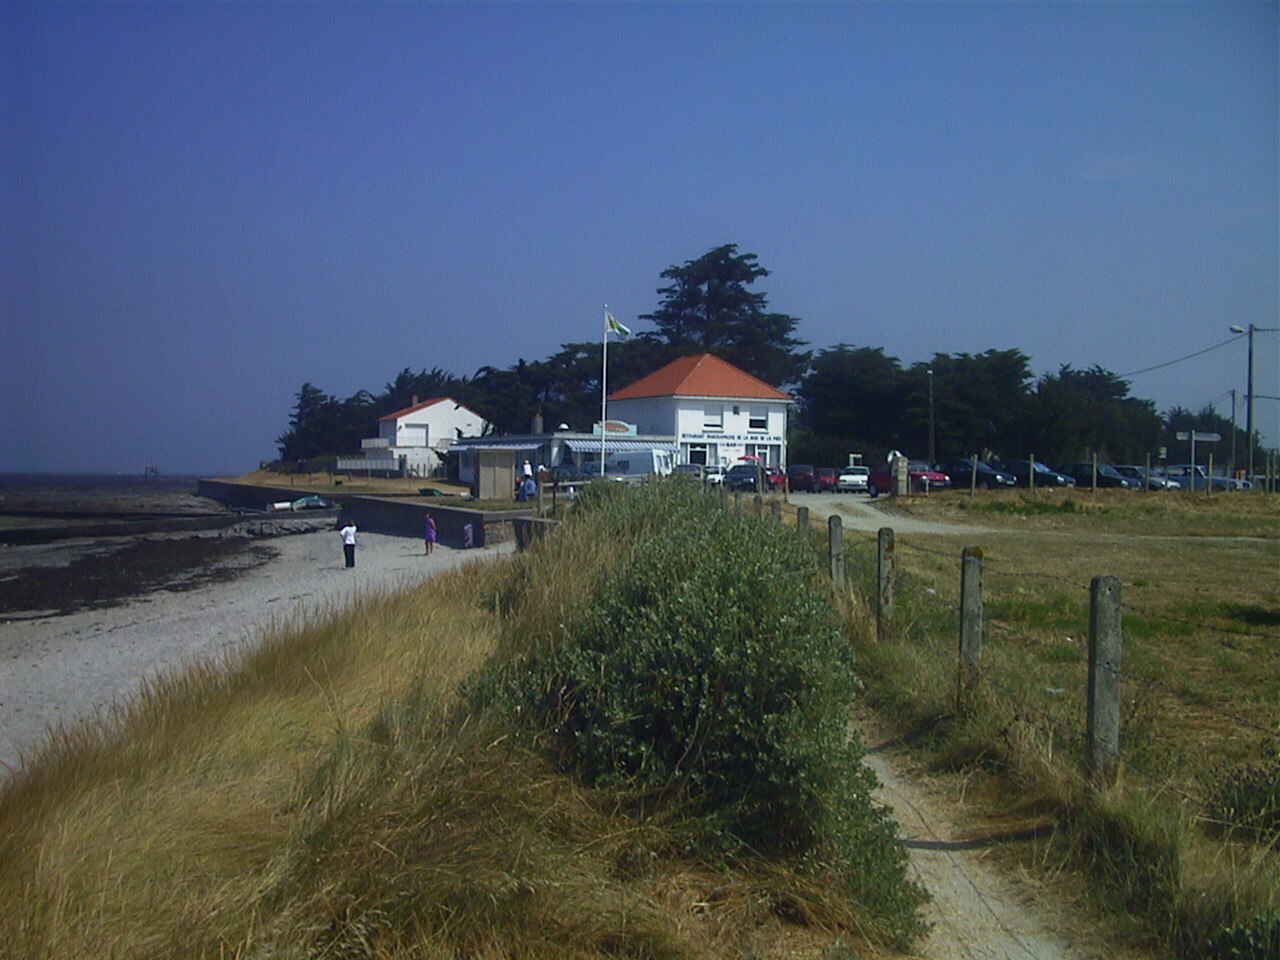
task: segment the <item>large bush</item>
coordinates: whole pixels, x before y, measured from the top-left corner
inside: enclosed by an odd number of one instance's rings
[[[512,576],[527,597],[531,583],[559,576],[558,565],[571,565],[576,583],[593,551],[602,571],[579,601],[584,609],[539,619],[517,611],[521,598],[508,591],[502,601],[527,635],[508,641],[516,657],[476,688],[480,697],[500,689],[502,701],[530,722],[561,763],[589,783],[673,799],[696,817],[702,849],[753,851],[789,858],[832,876],[902,942],[919,930],[915,912],[922,894],[905,880],[905,858],[892,821],[869,799],[874,777],[860,764],[861,748],[849,737],[848,710],[854,686],[853,659],[807,546],[791,531],[729,512],[690,484],[672,482],[625,490],[598,485],[557,537]],[[540,621],[551,635],[537,636]]]

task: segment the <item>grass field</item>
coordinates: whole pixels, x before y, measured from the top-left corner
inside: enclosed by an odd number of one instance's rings
[[[849,666],[827,591],[793,538],[774,536],[777,550],[792,558],[789,574],[759,559],[757,530],[721,525],[721,537],[742,554],[718,595],[722,568],[696,549],[682,554],[694,560],[713,602],[683,605],[675,594],[666,602],[677,618],[690,605],[743,644],[717,643],[715,654],[754,651],[755,672],[741,685],[771,707],[760,715],[744,712],[737,696],[694,699],[697,738],[660,737],[646,755],[674,744],[678,777],[595,789],[536,746],[509,714],[458,694],[462,680],[513,649],[553,647],[569,629],[589,638],[600,585],[618,565],[672,541],[653,532],[672,522],[671,501],[651,494],[638,521],[621,511],[620,530],[553,538],[517,560],[478,565],[434,579],[427,586],[320,612],[264,638],[261,647],[224,669],[214,664],[154,684],[142,698],[106,722],[70,728],[0,788],[0,955],[24,960],[89,960],[89,958],[384,958],[384,960],[607,960],[614,959],[887,957],[889,942],[910,942],[919,892],[904,881],[901,849],[892,840],[895,827],[872,808],[864,788],[857,802],[820,792],[835,757],[852,756],[843,707],[799,710],[809,688],[843,677],[818,656],[773,658],[777,645],[751,629],[770,617],[775,631],[795,622],[796,606],[775,597],[801,597],[841,662]],[[741,793],[777,782],[776,770],[796,774],[743,807],[707,808],[685,783],[713,757],[733,756],[749,736],[712,737],[716,719],[735,715],[742,728],[778,744],[774,778],[745,776]],[[806,828],[776,835],[777,857],[733,841],[733,817],[781,817],[792,794],[804,798],[790,820]],[[654,623],[653,645],[611,644],[610,649],[663,649],[665,626],[632,612],[615,618],[617,626]],[[654,589],[686,590],[690,579],[664,576],[665,565],[651,558]],[[755,563],[755,588],[729,597],[747,565]],[[815,648],[806,629],[784,634],[794,651]],[[824,730],[827,740],[788,741],[789,731]],[[672,692],[700,671],[670,671]],[[768,604],[748,625],[738,606]],[[793,686],[779,694],[769,686],[782,676]]]
[[[1081,825],[1072,856],[1123,883],[1150,870],[1162,876],[1146,897],[1127,890],[1124,901],[1188,955],[1203,955],[1214,930],[1274,915],[1280,905],[1280,598],[1280,498],[1273,495],[1140,494],[1129,492],[946,493],[896,502],[891,510],[911,518],[975,524],[990,533],[897,536],[901,580],[894,643],[860,645],[870,693],[883,709],[920,734],[939,765],[994,773],[1026,806],[1056,808]],[[1082,765],[1090,580],[1103,573],[1118,576],[1123,586],[1122,738],[1120,779],[1103,802],[1083,802]],[[980,709],[962,718],[955,713],[960,551],[970,543],[984,550],[984,633]],[[863,597],[873,596],[874,538],[849,534],[853,570]],[[1263,805],[1262,830],[1241,821],[1236,807],[1223,805],[1224,785],[1244,781],[1246,802]]]

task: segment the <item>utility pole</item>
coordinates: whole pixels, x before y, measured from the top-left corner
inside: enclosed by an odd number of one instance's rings
[[[926,372],[928,377],[928,460],[931,470],[936,460],[935,451],[934,392],[933,370],[929,368]]]
[[[1236,471],[1237,457],[1237,440],[1236,435],[1237,431],[1236,420],[1236,394],[1237,392],[1234,388],[1229,391],[1231,398],[1231,455],[1230,462],[1232,475],[1234,476]]]
[[[1254,473],[1254,450],[1255,446],[1253,421],[1254,387],[1254,332],[1278,332],[1280,328],[1262,328],[1250,323],[1246,329],[1234,324],[1229,329],[1236,333],[1247,333],[1248,341],[1247,360],[1246,411],[1247,457],[1247,479],[1252,480]]]

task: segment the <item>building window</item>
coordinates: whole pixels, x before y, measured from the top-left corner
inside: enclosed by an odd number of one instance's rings
[[[708,406],[704,408],[704,430],[723,430],[723,408],[718,405],[714,406]]]
[[[700,445],[692,444],[688,448],[688,462],[692,464],[705,465],[708,463],[707,457],[709,453],[705,444]]]
[[[749,410],[748,430],[767,430],[768,426],[768,417],[767,410],[761,409],[753,408]]]

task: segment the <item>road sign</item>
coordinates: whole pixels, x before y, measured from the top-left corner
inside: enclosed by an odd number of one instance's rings
[[[1182,441],[1207,442],[1217,442],[1222,439],[1220,434],[1216,432],[1207,432],[1195,431],[1193,432],[1177,432],[1175,435],[1177,440]]]

